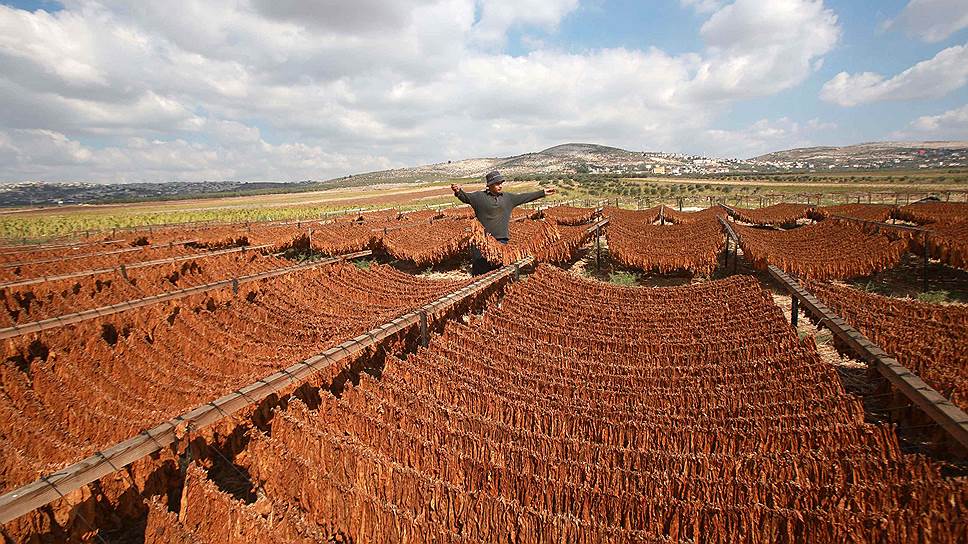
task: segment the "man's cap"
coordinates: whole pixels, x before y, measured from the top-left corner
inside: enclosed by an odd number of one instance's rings
[[[501,174],[497,171],[493,171],[488,173],[485,178],[485,182],[488,187],[495,184],[499,183],[503,183],[505,180]]]

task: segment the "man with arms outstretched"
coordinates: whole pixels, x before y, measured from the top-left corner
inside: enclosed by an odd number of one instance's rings
[[[502,192],[504,178],[499,172],[494,171],[487,174],[485,178],[486,190],[465,193],[460,185],[452,184],[451,189],[459,200],[470,205],[473,209],[476,217],[483,227],[486,233],[492,236],[501,243],[506,244],[509,240],[509,225],[512,208],[555,193],[555,189],[551,188],[527,193],[515,194]],[[486,261],[477,247],[471,245],[472,275],[478,275],[497,268]]]

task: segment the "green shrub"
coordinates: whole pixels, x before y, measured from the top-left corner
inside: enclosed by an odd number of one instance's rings
[[[921,302],[938,304],[950,301],[950,292],[946,290],[934,290],[925,292],[919,294],[917,298]]]
[[[873,281],[869,281],[864,284],[857,286],[865,291],[871,293],[885,295],[889,295],[891,291],[887,285]]]
[[[637,284],[637,279],[635,275],[628,272],[612,272],[609,276],[609,282],[613,284],[625,286],[633,286]]]

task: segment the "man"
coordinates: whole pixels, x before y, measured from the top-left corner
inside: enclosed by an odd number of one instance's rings
[[[451,189],[459,200],[470,205],[473,209],[476,217],[483,227],[486,233],[492,236],[501,243],[506,244],[509,240],[509,225],[512,208],[555,193],[555,189],[551,188],[522,194],[506,193],[502,191],[504,178],[498,171],[494,171],[487,174],[485,178],[486,189],[481,191],[465,193],[460,185],[452,184]],[[471,246],[472,270],[472,275],[479,275],[497,268],[486,261],[477,247]]]

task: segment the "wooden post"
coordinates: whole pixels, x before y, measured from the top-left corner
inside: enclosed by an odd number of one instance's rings
[[[923,258],[923,292],[928,292],[928,264],[929,260],[928,243],[928,233],[926,230],[923,234],[922,244],[923,242],[923,250],[922,254]]]
[[[421,310],[419,315],[420,317],[420,326],[421,342],[421,346],[426,347],[429,345],[429,336],[428,329],[427,314],[425,310]]]
[[[792,303],[791,306],[791,323],[793,328],[797,330],[798,324],[798,313],[799,299],[793,294],[791,294]]]
[[[237,278],[233,278],[232,281],[232,287],[233,295],[238,295],[239,287],[239,282]]]
[[[728,268],[729,261],[730,245],[730,239],[728,233],[724,232],[724,236],[725,238],[726,244],[724,248],[724,260],[723,267],[724,269]]]
[[[739,260],[739,240],[733,240],[733,274],[737,273],[736,272],[737,263]]]
[[[120,272],[121,275],[126,282],[130,283],[130,280],[127,273],[126,266],[122,263],[119,268]]]
[[[601,255],[600,232],[600,226],[596,226],[595,236],[596,254],[596,269],[601,271]]]

